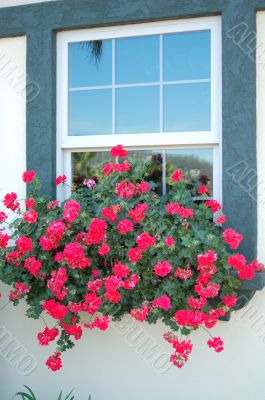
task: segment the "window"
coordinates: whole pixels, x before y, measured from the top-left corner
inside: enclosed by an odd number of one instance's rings
[[[165,193],[167,189],[167,179],[174,168],[182,168],[188,176],[191,185],[207,184],[212,195],[221,202],[221,44],[220,21],[219,17],[206,18],[120,26],[58,33],[57,48],[57,174],[66,174],[70,183],[77,183],[85,177],[95,175],[98,169],[106,159],[108,150],[114,145],[122,143],[133,157],[141,157],[149,159],[154,163],[154,172],[152,178],[158,183],[161,193]],[[64,192],[57,193],[60,198],[68,194],[66,187]]]

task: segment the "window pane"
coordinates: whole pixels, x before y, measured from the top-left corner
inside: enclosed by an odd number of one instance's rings
[[[187,177],[188,183],[191,189],[197,188],[201,185],[206,185],[209,190],[209,195],[212,196],[213,186],[213,149],[197,148],[199,149],[183,149],[161,150],[138,150],[128,151],[129,158],[146,160],[151,162],[150,169],[149,179],[157,184],[156,192],[160,195],[163,193],[163,159],[165,160],[164,165],[166,169],[167,189],[169,189],[171,182],[170,177],[176,169],[182,169]],[[72,182],[76,185],[83,185],[84,180],[93,178],[100,181],[102,174],[101,170],[105,163],[110,160],[109,151],[101,151],[99,152],[72,152]]]
[[[149,179],[156,183],[157,185],[156,189],[155,190],[157,194],[162,195],[163,191],[162,179],[163,161],[163,156],[162,151],[152,150],[135,150],[133,151],[129,151],[128,153],[129,157],[136,159],[142,159],[150,162],[150,170]]]
[[[69,44],[69,86],[70,88],[86,86],[111,85],[112,81],[112,44],[111,40],[90,41]]]
[[[167,183],[170,184],[170,177],[175,169],[182,169],[187,177],[190,188],[197,188],[201,185],[206,185],[209,190],[209,195],[212,196],[213,190],[213,149],[199,149],[188,149],[166,150],[166,165]]]
[[[211,92],[210,83],[195,83],[191,84],[164,85],[164,131],[207,131],[211,129],[211,107],[210,103],[211,99]]]
[[[120,88],[116,90],[116,133],[130,133],[159,132],[159,86],[152,86],[150,87],[124,88]]]
[[[164,66],[164,81],[197,79],[210,79],[211,72],[210,69],[210,56],[211,38],[210,31],[197,31],[195,32],[189,32],[164,35],[164,58],[163,62]]]
[[[119,84],[132,83],[155,82],[159,82],[159,36],[150,36],[133,38],[117,39],[116,42],[116,83]]]
[[[73,184],[78,186],[83,184],[84,180],[87,179],[96,178],[100,180],[101,171],[105,163],[110,159],[109,152],[73,152],[71,160],[72,160],[72,180]]]
[[[69,135],[74,136],[98,134],[111,134],[112,128],[112,95],[111,90],[105,90],[101,90],[77,91],[69,92]]]

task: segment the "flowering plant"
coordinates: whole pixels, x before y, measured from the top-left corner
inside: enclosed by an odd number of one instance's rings
[[[37,319],[43,314],[49,314],[54,320],[54,326],[47,327],[36,337],[42,347],[57,340],[57,351],[47,359],[46,364],[54,372],[62,367],[61,353],[74,345],[74,341],[81,339],[84,329],[107,329],[111,319],[116,320],[127,314],[138,321],[152,323],[161,320],[171,329],[163,337],[174,347],[170,361],[178,367],[182,367],[192,351],[192,343],[188,337],[191,332],[200,328],[209,330],[237,303],[236,292],[241,279],[252,279],[256,271],[262,270],[263,266],[255,260],[248,264],[243,254],[231,253],[238,248],[243,237],[231,228],[222,229],[225,219],[218,202],[208,197],[206,185],[195,191],[188,186],[183,171],[177,170],[171,175],[171,185],[166,195],[159,197],[155,192],[155,183],[148,181],[148,163],[127,158],[127,151],[120,144],[110,150],[113,160],[105,165],[99,183],[95,177],[86,179],[83,186],[76,188],[71,197],[62,204],[37,195],[40,185],[34,171],[26,171],[22,176],[28,187],[24,212],[15,193],[6,194],[3,200],[6,209],[18,214],[17,218],[9,226],[13,234],[0,231],[0,279],[13,287],[9,294],[10,301],[17,305],[20,299],[24,298],[28,305],[27,316]],[[223,350],[222,338],[209,336],[208,346],[218,352]],[[56,178],[56,185],[66,185],[66,176]],[[7,214],[4,210],[0,214],[0,223],[7,223]],[[195,202],[194,197],[199,195],[202,199]],[[238,277],[233,276],[231,270],[236,270]]]

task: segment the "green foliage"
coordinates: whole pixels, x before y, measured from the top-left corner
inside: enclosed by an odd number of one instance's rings
[[[73,192],[71,198],[81,204],[77,216],[70,221],[65,216],[64,211],[68,203],[64,202],[57,207],[49,207],[49,198],[36,196],[41,183],[37,179],[29,186],[28,197],[35,197],[34,209],[38,214],[38,220],[32,224],[24,220],[22,211],[18,211],[18,216],[12,224],[14,240],[24,236],[32,240],[33,250],[19,253],[19,258],[9,256],[17,251],[17,245],[13,243],[5,249],[0,249],[0,280],[13,286],[16,294],[16,283],[24,284],[28,290],[18,295],[14,301],[16,305],[21,298],[25,298],[28,305],[27,316],[36,320],[42,315],[44,302],[51,299],[67,308],[67,315],[61,320],[55,317],[55,322],[62,333],[57,340],[57,351],[62,352],[73,347],[75,335],[62,327],[62,323],[76,326],[83,321],[79,311],[73,311],[71,307],[73,303],[83,307],[88,290],[87,283],[95,280],[94,270],[103,285],[96,291],[101,303],[94,313],[86,310],[86,316],[93,320],[96,312],[117,320],[130,313],[132,309],[142,308],[143,304],[148,304],[147,322],[152,324],[160,319],[174,331],[180,330],[174,319],[176,311],[189,309],[188,300],[190,296],[197,296],[196,287],[199,275],[197,255],[205,254],[210,249],[217,255],[216,270],[209,279],[214,284],[219,285],[219,289],[214,301],[216,309],[224,306],[221,297],[235,293],[239,283],[238,279],[230,275],[227,260],[229,253],[221,235],[221,228],[213,221],[213,212],[204,204],[208,197],[204,195],[200,201],[193,201],[198,194],[184,178],[177,182],[171,181],[166,196],[159,196],[156,191],[158,185],[149,179],[150,175],[155,177],[154,165],[148,161],[128,158],[130,169],[124,172],[117,172],[89,177],[99,182],[89,188],[80,184]],[[113,267],[118,261],[129,267],[129,280],[134,275],[140,280],[131,288],[126,287],[122,278],[115,289],[121,297],[116,304],[107,298],[106,280],[114,276]],[[79,243],[86,259],[91,260],[91,266],[84,268],[71,266],[64,254],[65,247],[70,243]],[[45,249],[41,242],[53,222],[59,220],[66,226],[63,234],[51,249]],[[106,221],[106,236],[96,244],[85,241],[89,234],[89,229],[95,218]],[[137,246],[137,240],[142,233],[146,233],[155,239],[155,243],[141,252],[141,258],[136,262],[130,259],[128,252]],[[59,290],[66,290],[62,297],[51,288],[52,276],[58,272],[59,268],[67,270],[67,280]],[[36,275],[25,268],[25,263],[29,257],[34,257],[41,262],[41,269]],[[155,265],[166,260],[171,265],[171,271],[165,276],[160,276],[154,272]],[[153,300],[166,294],[170,298],[171,308],[153,307]],[[135,207],[144,204],[147,209],[140,221],[135,221],[129,214]],[[125,181],[134,187],[133,195],[120,195],[117,184]],[[102,217],[102,210],[116,205],[120,208],[114,220]],[[118,223],[125,219],[133,222],[133,229],[122,234],[118,228]],[[167,206],[177,204],[185,212],[191,210],[191,215],[182,215],[181,212],[169,213]],[[99,246],[105,241],[111,250],[103,256],[99,255]],[[187,278],[180,278],[176,272],[190,269],[192,275]],[[147,180],[151,190],[138,191],[139,184]],[[208,316],[213,303],[209,300],[201,310]],[[174,245],[168,246],[164,241],[169,237],[174,237]],[[192,328],[182,328],[182,334],[188,334]],[[81,170],[83,164],[79,159]]]
[[[27,392],[18,392],[16,393],[14,398],[17,398],[15,397],[20,396],[20,399],[23,400],[38,400],[34,393],[33,392],[28,386],[24,385],[24,386],[27,390]],[[71,394],[73,394],[74,389],[72,389],[68,394],[64,396],[62,390],[60,393],[57,399],[58,400],[75,400],[75,396]],[[92,400],[90,394],[88,400]]]

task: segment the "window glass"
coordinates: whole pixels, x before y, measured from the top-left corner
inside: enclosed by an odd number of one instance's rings
[[[88,135],[111,134],[112,130],[112,120],[111,107],[112,97],[111,90],[107,89],[102,89],[98,90],[87,90],[70,92],[69,97],[69,135],[72,136]]]
[[[104,165],[110,158],[109,153],[104,151],[100,151],[98,152],[73,152],[71,156],[72,172],[72,183],[76,186],[83,185],[85,179],[91,179],[95,177],[98,179],[100,179],[102,169]]]
[[[69,44],[68,50],[69,54],[69,88],[93,86],[111,85],[112,81],[112,40],[100,40],[98,41],[89,41]]]
[[[126,84],[154,82],[159,82],[159,35],[131,38],[116,39],[116,84]]]
[[[139,133],[147,133],[203,131],[211,131],[211,59],[210,55],[211,43],[211,31],[197,31],[101,40],[72,43],[68,46],[69,60],[69,98],[68,135],[87,135]],[[180,84],[176,81],[186,80]],[[164,70],[161,75],[160,66]]]
[[[211,128],[211,102],[210,83],[193,83],[191,84],[186,84],[166,85],[164,88],[164,131],[168,132],[181,131],[209,131]]]
[[[182,169],[187,179],[189,188],[196,190],[201,185],[206,185],[209,190],[209,195],[212,196],[213,190],[213,150],[205,148],[193,148],[189,149],[178,149],[156,150],[133,150],[128,152],[129,157],[135,159],[143,159],[150,162],[150,172],[149,179],[157,184],[156,192],[160,195],[167,190],[169,190],[171,182],[170,178],[173,172],[177,169]],[[101,170],[105,162],[109,160],[109,151],[100,151],[98,152],[72,152],[72,181],[74,185],[82,185],[85,179],[97,178],[99,181],[102,174]]]
[[[184,32],[164,35],[163,40],[163,60],[164,80],[167,81],[204,79],[210,79],[211,72],[210,65],[210,56],[211,40],[210,31],[198,31],[194,32]]]
[[[166,150],[166,165],[167,185],[170,184],[170,177],[176,169],[182,169],[186,177],[190,188],[195,189],[202,185],[206,185],[209,191],[209,195],[212,196],[213,192],[213,149],[198,148],[196,149],[182,149]]]
[[[128,133],[159,132],[159,86],[151,86],[149,87],[141,87],[119,88],[116,92],[116,133]]]

